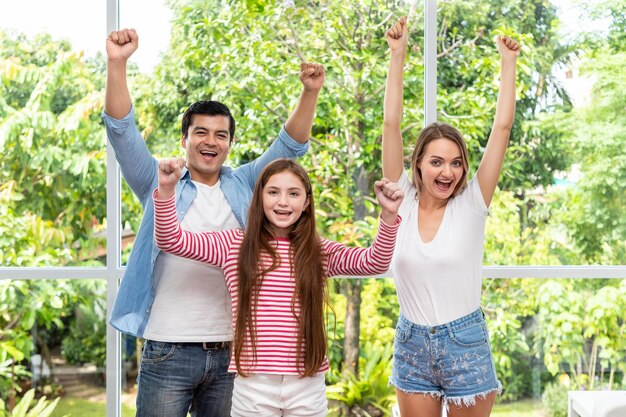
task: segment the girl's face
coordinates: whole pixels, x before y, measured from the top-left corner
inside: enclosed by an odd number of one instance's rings
[[[427,145],[422,159],[419,165],[422,177],[423,188],[420,194],[420,198],[426,197],[446,201],[451,197],[457,185],[461,179],[464,173],[463,162],[461,152],[456,143],[444,138],[433,140]]]
[[[300,217],[303,212],[309,204],[309,197],[306,192],[304,185],[298,176],[288,171],[282,171],[271,176],[263,188],[263,205],[264,213],[271,225],[275,237],[286,237],[294,224]]]

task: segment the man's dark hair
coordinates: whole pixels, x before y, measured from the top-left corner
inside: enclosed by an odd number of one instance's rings
[[[231,143],[234,138],[235,128],[235,121],[228,107],[221,102],[208,100],[206,101],[199,101],[192,104],[185,112],[183,116],[181,128],[182,136],[187,137],[188,130],[192,120],[193,116],[197,114],[201,115],[216,116],[220,115],[228,117],[229,121],[229,131],[230,137],[229,143]]]

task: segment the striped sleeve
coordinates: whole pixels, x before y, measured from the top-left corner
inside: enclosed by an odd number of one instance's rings
[[[349,247],[340,243],[326,240],[322,242],[324,249],[328,255],[327,262],[327,273],[329,277],[339,275],[362,276],[381,274],[385,272],[389,269],[392,260],[398,229],[402,219],[398,215],[398,219],[395,225],[389,225],[380,220],[377,234],[372,245],[368,248],[359,248]]]
[[[207,263],[215,266],[222,267],[226,261],[232,245],[236,238],[241,233],[239,229],[211,232],[195,233],[182,229],[177,218],[174,196],[166,200],[158,200],[158,188],[153,193],[155,219],[154,236],[157,246],[163,251],[186,258]]]

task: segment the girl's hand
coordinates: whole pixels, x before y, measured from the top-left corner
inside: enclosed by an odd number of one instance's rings
[[[385,37],[391,51],[405,51],[408,41],[408,32],[407,21],[406,17],[402,17],[386,32]]]
[[[496,43],[498,51],[502,59],[516,59],[520,52],[521,48],[521,44],[516,41],[510,37],[506,36],[498,36],[496,39]]]
[[[171,198],[174,194],[176,185],[181,176],[182,170],[185,165],[185,161],[182,157],[177,159],[167,159],[159,161],[158,166],[158,199],[163,200]]]
[[[385,222],[391,224],[395,223],[395,219],[393,219],[397,214],[404,197],[404,192],[397,184],[385,178],[380,179],[382,180],[375,182],[375,193],[380,205],[382,209],[381,216]]]

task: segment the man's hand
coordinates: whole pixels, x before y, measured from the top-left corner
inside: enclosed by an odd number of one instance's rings
[[[176,185],[181,176],[182,170],[186,163],[182,157],[177,159],[170,159],[160,160],[158,164],[158,200],[164,200],[169,199],[175,192]]]
[[[107,56],[110,61],[127,61],[130,57],[138,48],[138,35],[134,29],[123,29],[118,31],[114,31],[109,34],[106,41],[106,48]]]
[[[406,17],[402,17],[385,33],[385,37],[391,51],[405,51],[408,41],[408,32],[407,21]]]
[[[311,63],[300,63],[300,79],[303,85],[305,90],[314,91],[318,91],[322,88],[325,78],[325,71],[323,66],[319,64]]]

